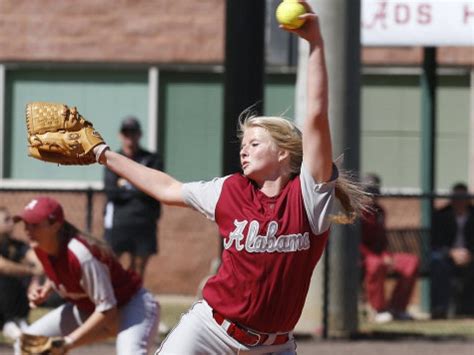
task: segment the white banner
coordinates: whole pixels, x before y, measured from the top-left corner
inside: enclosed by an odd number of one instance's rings
[[[474,1],[464,0],[362,0],[361,13],[361,41],[363,45],[370,46],[474,46]]]

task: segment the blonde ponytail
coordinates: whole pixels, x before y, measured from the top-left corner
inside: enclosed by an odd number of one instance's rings
[[[342,211],[330,217],[331,222],[339,224],[351,224],[355,222],[357,218],[361,216],[365,212],[369,211],[372,201],[372,195],[366,191],[366,188],[347,172],[339,168],[339,176],[336,181],[335,194],[340,204]]]

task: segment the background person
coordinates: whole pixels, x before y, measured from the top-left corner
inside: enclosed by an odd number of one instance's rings
[[[42,274],[42,269],[32,250],[30,250],[26,244],[16,239],[12,238],[12,233],[14,225],[12,217],[8,209],[4,207],[0,207],[0,309],[0,329],[2,329],[3,335],[14,340],[18,338],[21,334],[21,330],[28,326],[27,321],[29,310],[27,295],[27,287],[32,277],[36,277]]]
[[[150,256],[157,253],[157,222],[160,216],[161,206],[159,202],[134,187],[129,181],[109,170],[105,170],[104,181],[105,192],[107,197],[104,222],[105,232],[105,238],[124,267],[134,269],[142,278]],[[139,143],[142,133],[140,125],[137,119],[133,117],[127,117],[122,122],[119,135],[121,143],[120,153],[142,165],[155,169],[163,170],[162,161],[158,154],[154,154],[142,148]]]
[[[360,249],[363,265],[364,287],[368,303],[375,312],[372,318],[374,322],[381,323],[390,322],[393,318],[403,320],[413,319],[407,311],[407,307],[411,298],[416,281],[420,261],[416,255],[407,253],[389,253],[388,248],[388,240],[386,235],[385,218],[385,210],[377,201],[377,197],[380,193],[381,179],[375,174],[369,174],[364,177],[364,182],[367,187],[367,191],[373,195],[371,208],[362,214],[361,223],[361,240]],[[385,296],[385,280],[390,272],[396,273],[399,277],[388,301]]]
[[[454,295],[452,282],[455,278],[459,284],[459,296],[456,302],[456,314],[474,315],[474,208],[468,197],[468,189],[465,183],[456,183],[452,188],[452,198],[449,204],[434,213],[432,229],[431,292],[431,312],[432,318],[446,318],[448,314],[450,301]]]
[[[65,220],[62,206],[54,199],[47,197],[39,197],[29,202],[20,215],[14,217],[18,221],[23,221],[32,247],[42,264],[48,279],[44,285],[31,289],[28,295],[31,306],[41,305],[53,289],[61,295],[67,302],[44,316],[32,324],[24,332],[28,334],[47,336],[63,336],[68,349],[116,335],[116,354],[146,354],[156,333],[159,316],[159,307],[151,294],[143,288],[141,278],[131,270],[124,270],[108,249],[97,240],[86,236]]]

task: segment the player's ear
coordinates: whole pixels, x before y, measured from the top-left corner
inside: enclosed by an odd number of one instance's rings
[[[288,150],[283,149],[279,149],[278,154],[278,158],[279,162],[281,162],[289,158],[290,154]]]

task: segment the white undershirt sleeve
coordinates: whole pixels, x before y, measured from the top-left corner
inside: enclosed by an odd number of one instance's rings
[[[337,167],[333,164],[333,172],[329,182],[321,183],[317,183],[305,166],[304,161],[301,167],[300,178],[304,204],[308,219],[313,233],[317,235],[324,233],[330,226],[330,222],[329,217],[333,212],[335,196],[335,186],[338,175]]]
[[[205,215],[209,220],[215,221],[215,209],[221,193],[224,181],[229,177],[225,177],[215,178],[209,181],[203,181],[187,183],[183,184],[183,197],[186,204]]]
[[[106,265],[98,260],[85,245],[73,237],[68,244],[68,248],[75,256],[79,265],[81,273],[80,285],[84,290],[87,296],[96,307],[95,311],[103,312],[114,307],[117,303],[111,280],[109,269]]]
[[[82,274],[81,284],[84,289],[91,300],[96,306],[95,311],[102,312],[110,309],[116,306],[117,302],[114,292],[108,267],[95,258],[91,258],[82,263],[81,262]]]

